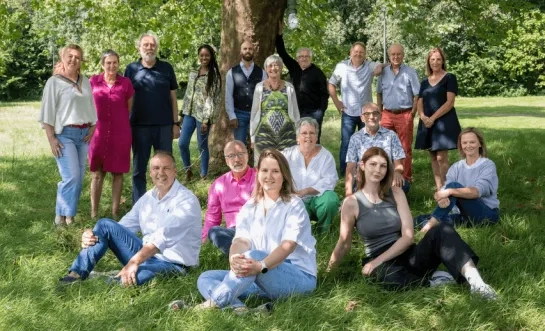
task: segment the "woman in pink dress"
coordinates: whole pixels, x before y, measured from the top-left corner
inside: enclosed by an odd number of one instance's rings
[[[97,217],[98,209],[105,176],[108,172],[112,173],[112,214],[114,218],[118,217],[121,194],[123,183],[123,174],[130,171],[130,152],[132,140],[131,129],[129,121],[129,113],[132,105],[134,91],[130,79],[118,74],[119,64],[119,55],[112,50],[106,50],[100,60],[104,72],[91,78],[90,82],[97,111],[98,120],[95,133],[90,144],[88,157],[92,174],[91,191],[91,217]]]

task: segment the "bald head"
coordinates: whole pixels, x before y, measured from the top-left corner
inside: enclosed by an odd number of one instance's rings
[[[240,53],[243,60],[249,62],[253,60],[254,52],[254,46],[249,40],[245,41],[241,44]]]
[[[404,48],[401,44],[395,43],[390,46],[388,52],[389,59],[391,64],[393,68],[399,68],[399,66],[403,63],[404,57]]]

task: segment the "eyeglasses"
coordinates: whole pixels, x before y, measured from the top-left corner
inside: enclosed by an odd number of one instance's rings
[[[310,56],[308,55],[300,55],[296,57],[300,58],[310,58]]]
[[[224,156],[229,159],[234,159],[236,157],[241,158],[248,153],[244,152],[239,152],[241,153],[237,153],[226,155]]]
[[[381,116],[379,115],[382,114],[378,111],[375,111],[371,112],[365,112],[362,114],[365,118],[369,118],[372,114],[374,118],[375,117]]]

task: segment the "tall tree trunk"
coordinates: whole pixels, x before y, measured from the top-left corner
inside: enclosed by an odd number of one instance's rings
[[[225,167],[223,148],[228,141],[233,139],[232,130],[229,126],[229,121],[225,109],[225,75],[230,68],[240,62],[240,46],[243,41],[249,40],[255,44],[254,60],[261,68],[266,57],[275,53],[275,41],[278,30],[278,22],[283,16],[287,0],[224,0],[222,8],[222,25],[220,59],[221,57],[220,69],[223,79],[223,86],[221,107],[217,121],[211,129],[209,138],[210,158],[210,174],[216,174],[222,171]]]

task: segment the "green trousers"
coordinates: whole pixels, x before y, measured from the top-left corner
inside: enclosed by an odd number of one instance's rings
[[[322,195],[314,197],[308,200],[304,201],[306,209],[309,215],[311,220],[317,220],[317,233],[324,233],[328,231],[334,217],[334,216],[338,214],[338,210],[340,202],[336,192],[327,190]]]

